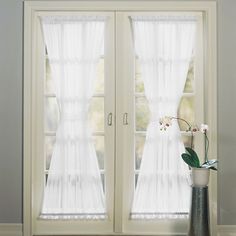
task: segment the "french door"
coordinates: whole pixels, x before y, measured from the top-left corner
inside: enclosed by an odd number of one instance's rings
[[[145,90],[140,63],[135,51],[133,32],[131,17],[140,16],[186,15],[195,17],[197,24],[196,39],[191,62],[189,66],[184,89],[177,113],[195,124],[204,121],[204,75],[203,60],[204,56],[203,13],[199,11],[158,11],[122,10],[118,6],[118,10],[92,11],[60,11],[44,10],[36,11],[36,15],[28,17],[32,20],[32,50],[31,54],[32,76],[30,81],[31,105],[31,158],[32,163],[31,194],[32,203],[30,211],[31,217],[32,235],[61,235],[94,234],[112,234],[116,233],[125,234],[182,234],[186,232],[188,219],[179,218],[171,219],[163,217],[162,219],[133,219],[131,214],[134,194],[138,181],[147,131],[147,127],[150,120],[149,104],[145,94]],[[60,111],[51,81],[50,63],[48,59],[47,51],[41,27],[41,16],[67,16],[106,16],[106,25],[104,33],[104,48],[97,66],[97,75],[94,86],[94,92],[90,103],[89,116],[92,129],[92,137],[99,165],[106,205],[106,215],[104,219],[92,220],[70,220],[44,219],[40,218],[45,186],[47,181],[53,149],[55,144],[57,126],[60,121]],[[188,145],[190,137],[185,132],[185,126],[180,128],[184,144]],[[196,138],[194,144],[197,149],[201,150],[202,140]]]
[[[148,125],[150,121],[151,117],[148,100],[145,94],[145,88],[140,63],[135,51],[134,40],[134,35],[132,27],[131,17],[137,17],[142,16],[147,17],[171,15],[179,16],[188,14],[187,15],[196,17],[196,42],[193,47],[192,58],[189,65],[182,97],[178,107],[177,115],[182,117],[194,124],[201,122],[204,118],[203,72],[203,65],[201,60],[203,51],[202,13],[195,13],[145,12],[117,12],[116,15],[116,79],[116,110],[117,114],[116,135],[116,155],[118,167],[116,164],[116,193],[119,197],[116,203],[116,216],[119,220],[115,226],[117,231],[134,232],[134,231],[150,233],[155,232],[167,232],[171,234],[174,227],[177,232],[185,232],[187,228],[187,218],[179,218],[176,212],[175,220],[166,218],[160,211],[160,219],[150,219],[143,217],[132,219],[132,206],[139,176],[147,132]],[[189,146],[191,137],[183,124],[179,123],[183,142],[185,146]],[[202,140],[198,137],[194,137],[194,145],[197,150],[201,152],[202,146]],[[156,129],[159,125],[158,120],[156,120]],[[123,170],[123,175],[120,177],[121,170]],[[188,215],[188,211],[183,213]]]
[[[61,109],[55,91],[59,87],[56,87],[52,72],[51,65],[48,54],[48,50],[44,41],[41,25],[41,16],[38,17],[35,29],[37,50],[35,57],[36,61],[37,73],[33,86],[33,92],[35,95],[35,118],[33,118],[33,124],[36,128],[33,133],[33,136],[37,137],[35,149],[33,178],[33,200],[32,221],[34,234],[75,234],[79,232],[83,234],[87,233],[91,233],[95,230],[111,232],[113,229],[113,219],[114,211],[113,207],[114,201],[114,164],[115,160],[114,156],[115,138],[115,79],[114,30],[114,12],[75,12],[73,13],[58,13],[57,16],[68,16],[73,18],[86,16],[84,17],[99,16],[106,17],[106,24],[103,37],[104,43],[101,54],[96,66],[96,73],[93,86],[93,94],[89,106],[88,113],[83,115],[88,117],[90,129],[92,133],[92,144],[95,148],[98,165],[105,197],[105,205],[106,213],[101,220],[89,220],[89,217],[100,218],[95,213],[90,216],[85,215],[85,219],[77,219],[66,220],[51,214],[50,218],[41,214],[45,190],[50,172],[50,168],[57,139],[57,131],[61,118]],[[50,17],[54,13],[47,13],[46,15]],[[90,168],[82,165],[81,168]],[[83,213],[80,213],[80,217],[83,217]],[[54,156],[54,162],[57,161]],[[68,217],[67,213],[64,217]],[[90,169],[87,169],[88,174]]]

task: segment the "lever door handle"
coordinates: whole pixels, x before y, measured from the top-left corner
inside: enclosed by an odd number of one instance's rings
[[[127,112],[123,114],[123,125],[128,125],[128,113]]]
[[[107,121],[108,126],[112,126],[113,114],[111,112],[108,114]]]

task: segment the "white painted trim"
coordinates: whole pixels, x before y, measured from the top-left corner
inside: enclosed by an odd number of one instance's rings
[[[205,61],[205,73],[204,78],[206,78],[205,91],[205,96],[207,96],[207,99],[205,99],[205,113],[205,122],[209,125],[210,129],[209,136],[210,143],[209,144],[209,159],[218,159],[217,154],[217,29],[216,8],[216,4],[215,4],[205,12],[205,20],[206,24],[205,33]],[[215,171],[211,171],[211,176],[209,186],[210,215],[211,236],[217,235],[217,175]]]
[[[0,236],[21,236],[23,235],[22,228],[22,224],[15,224],[10,223],[6,224],[0,224]]]
[[[236,236],[236,225],[218,225],[218,231],[217,236]]]
[[[23,98],[24,103],[23,136],[23,161],[24,165],[23,180],[23,223],[24,221],[23,228],[23,232],[24,236],[31,236],[31,203],[32,199],[31,194],[31,174],[32,170],[31,161],[31,87],[32,87],[31,83],[32,65],[31,58],[32,38],[32,34],[31,30],[32,26],[32,9],[25,1],[24,3],[24,61],[24,100]]]
[[[64,11],[87,10],[100,11],[98,10],[105,11],[114,11],[112,10],[121,11],[154,11],[161,10],[159,11],[168,10],[173,10],[180,11],[187,10],[185,11],[204,10],[208,10],[215,6],[215,2],[211,1],[203,1],[205,2],[193,1],[189,2],[183,1],[145,1],[147,0],[141,1],[99,1],[91,1],[82,0],[78,1],[25,1],[25,5],[33,10],[42,11],[48,11],[53,10]]]

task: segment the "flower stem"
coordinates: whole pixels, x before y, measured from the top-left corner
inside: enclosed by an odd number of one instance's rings
[[[185,120],[185,119],[177,117],[171,117],[171,119],[174,119],[184,121],[188,126],[190,131],[191,127],[190,123]]]
[[[191,141],[190,146],[191,144],[191,149],[193,149],[193,132],[191,130]]]
[[[185,119],[177,117],[171,117],[171,119],[181,120],[181,121],[185,122],[188,126],[188,131],[191,131],[191,147],[193,150],[193,130],[192,132],[190,123],[185,120]]]
[[[204,133],[205,137],[205,141],[204,139],[205,143],[205,162],[208,162],[208,156],[207,158],[209,146],[209,140],[207,136],[206,132]]]

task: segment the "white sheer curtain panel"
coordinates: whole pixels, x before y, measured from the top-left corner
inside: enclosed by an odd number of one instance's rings
[[[145,219],[164,218],[180,218],[187,217],[189,210],[190,192],[189,171],[187,165],[181,160],[181,155],[184,151],[184,145],[181,139],[180,130],[178,124],[174,122],[171,128],[167,131],[160,131],[159,118],[165,116],[177,116],[177,111],[183,91],[187,75],[189,65],[193,50],[195,35],[196,22],[194,17],[182,16],[162,16],[148,17],[132,17],[132,23],[136,55],[140,62],[142,78],[144,82],[145,92],[148,101],[151,117],[147,130],[146,139],[136,188],[131,213],[131,218],[141,218]]]
[[[62,17],[42,17],[41,20],[45,43],[47,49],[51,70],[56,92],[56,96],[60,112],[60,119],[56,135],[56,140],[52,156],[47,182],[45,189],[41,214],[41,218],[52,219],[97,219],[104,218],[106,214],[104,193],[96,154],[88,119],[88,110],[93,92],[94,80],[96,77],[96,67],[103,48],[104,38],[104,30],[106,18],[102,17],[90,17],[86,16]]]

